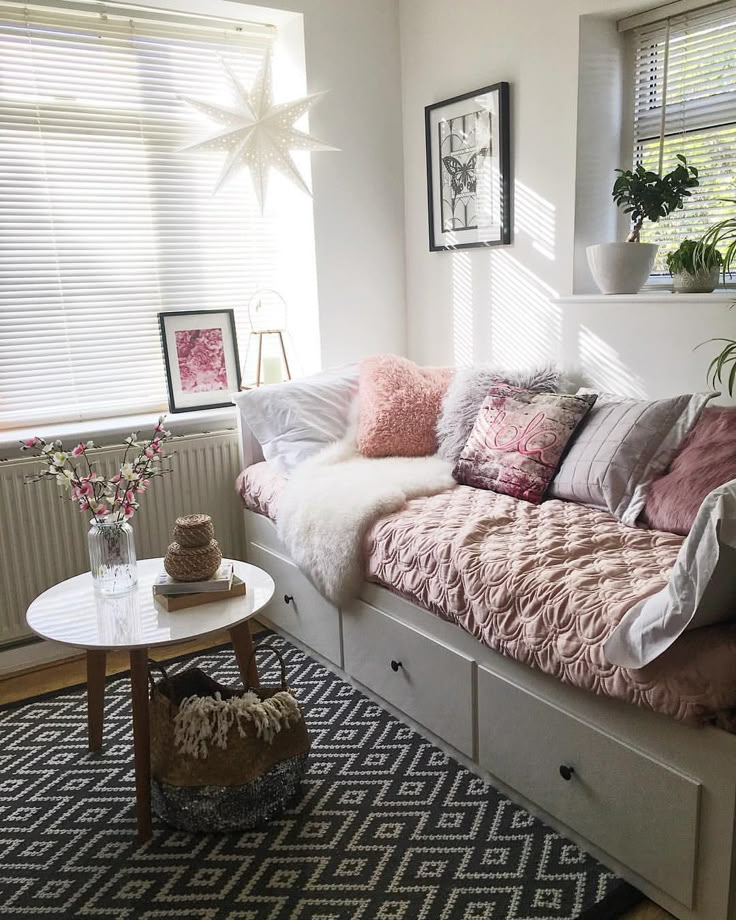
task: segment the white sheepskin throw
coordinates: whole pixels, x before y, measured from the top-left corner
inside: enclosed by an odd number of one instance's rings
[[[367,458],[357,453],[351,441],[344,441],[330,447],[299,467],[289,480],[279,498],[277,521],[278,535],[292,559],[326,598],[340,606],[359,594],[365,571],[364,540],[369,528],[379,517],[401,509],[410,498],[436,494],[456,486],[452,476],[452,464],[437,457],[399,458]]]

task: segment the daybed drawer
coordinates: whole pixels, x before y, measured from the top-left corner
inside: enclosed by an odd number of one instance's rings
[[[693,779],[627,745],[481,667],[478,671],[479,760],[484,768],[575,831],[685,905],[692,906],[698,820],[700,784]]]
[[[340,642],[340,615],[338,609],[321,595],[295,565],[269,550],[251,542],[248,551],[249,561],[263,568],[272,576],[276,584],[275,596],[264,612],[265,616],[278,628],[290,634],[338,666],[342,665]]]
[[[449,649],[432,639],[361,601],[356,601],[343,611],[344,671],[468,756],[473,756],[473,661]]]

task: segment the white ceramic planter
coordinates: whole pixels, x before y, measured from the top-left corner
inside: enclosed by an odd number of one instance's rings
[[[590,245],[586,250],[589,267],[595,281],[603,294],[636,294],[647,280],[651,272],[658,249],[658,244],[644,243],[615,242]]]

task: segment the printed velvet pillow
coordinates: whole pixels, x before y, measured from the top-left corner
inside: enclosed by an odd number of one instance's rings
[[[458,461],[471,433],[480,408],[491,386],[508,385],[524,389],[545,392],[558,392],[560,388],[560,373],[549,367],[534,368],[524,371],[508,372],[491,365],[477,365],[458,370],[452,380],[445,395],[437,425],[438,455],[454,464]]]
[[[452,368],[424,368],[405,358],[393,355],[380,355],[364,359],[360,364],[359,383],[359,414],[357,444],[359,452],[368,457],[402,456],[411,457],[434,454],[437,450],[436,425],[443,397],[454,372]]]
[[[537,504],[541,502],[558,467],[568,442],[597,399],[594,393],[576,396],[542,393],[499,384],[490,388],[477,417],[469,439],[453,471],[454,478],[460,483],[505,494]]]
[[[650,487],[642,522],[654,529],[684,535],[689,533],[702,502],[711,491],[736,478],[736,407],[707,407],[703,412],[666,474],[654,481]]]

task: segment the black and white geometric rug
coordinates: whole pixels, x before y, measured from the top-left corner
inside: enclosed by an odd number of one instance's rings
[[[290,684],[305,707],[314,745],[302,796],[287,813],[261,830],[229,835],[190,835],[170,829],[154,818],[154,838],[141,848],[136,845],[128,679],[113,678],[107,686],[103,753],[87,752],[85,690],[77,688],[0,709],[0,916],[4,918],[111,918],[115,920],[353,920],[543,920],[616,918],[641,896],[570,842],[541,823],[343,681],[278,636],[269,633],[260,640],[285,654]],[[181,667],[195,663],[223,682],[238,683],[238,670],[230,647],[182,658]],[[263,683],[277,683],[275,669],[264,672]]]

